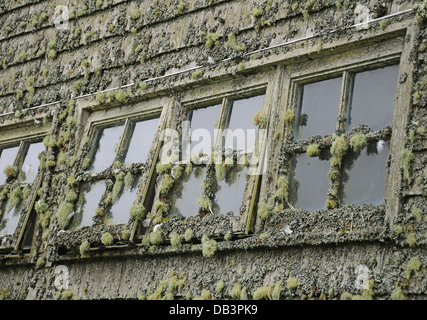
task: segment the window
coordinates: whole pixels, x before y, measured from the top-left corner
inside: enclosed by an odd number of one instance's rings
[[[129,222],[130,210],[136,199],[138,188],[141,182],[141,176],[144,171],[146,161],[153,143],[159,121],[158,117],[146,119],[130,119],[107,126],[95,127],[93,131],[93,146],[83,165],[85,171],[80,173],[81,177],[91,175],[89,180],[81,184],[77,204],[77,208],[73,208],[68,228],[74,230],[93,224],[95,216],[102,219],[101,223],[112,224],[123,224]]]
[[[306,82],[298,84],[296,115],[294,133],[294,143],[290,146],[289,195],[289,205],[309,211],[318,209],[333,208],[348,204],[356,205],[371,204],[378,205],[384,203],[389,145],[398,77],[398,65],[389,65],[367,70],[347,70],[334,77],[313,82]]]
[[[174,177],[174,171],[178,170],[183,173],[176,180],[176,185],[174,186],[170,214],[182,217],[209,214],[225,214],[231,216],[239,216],[246,208],[242,206],[247,186],[252,157],[257,153],[257,144],[258,126],[254,124],[254,116],[262,112],[264,103],[264,94],[250,97],[231,99],[227,98],[223,99],[222,103],[196,109],[189,110],[187,119],[189,124],[183,131],[184,141],[190,141],[183,156],[184,160],[192,160],[184,167],[178,168],[172,168],[171,173]],[[191,155],[190,159],[185,159],[185,155]]]
[[[13,235],[16,230],[21,218],[21,213],[25,206],[25,202],[30,195],[31,187],[37,175],[40,162],[39,155],[45,151],[45,147],[43,142],[33,141],[21,141],[18,145],[6,146],[0,149],[0,185],[2,196],[0,200],[1,205],[0,222],[0,236]]]

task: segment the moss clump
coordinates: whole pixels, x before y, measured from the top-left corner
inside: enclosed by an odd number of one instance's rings
[[[308,146],[306,151],[308,156],[311,157],[317,157],[319,156],[321,152],[320,148],[318,144],[313,144]]]
[[[131,234],[129,229],[123,229],[121,235],[122,239],[126,241],[130,239],[130,234]]]
[[[290,290],[294,290],[299,286],[299,282],[297,278],[295,277],[291,277],[287,279],[287,288]]]
[[[101,235],[101,241],[105,246],[109,246],[113,244],[114,242],[114,237],[110,234],[112,233],[106,232]]]
[[[223,290],[225,286],[225,284],[223,280],[221,279],[217,284],[216,288],[216,292],[221,293]]]
[[[263,9],[260,7],[256,7],[252,9],[251,14],[252,16],[256,18],[257,17],[261,16],[263,13]]]
[[[422,265],[420,260],[419,257],[413,257],[408,263],[408,264],[405,271],[405,278],[409,280],[412,275],[412,274],[416,274],[418,272]]]
[[[9,195],[9,200],[8,198],[7,204],[5,209],[6,213],[10,212],[11,210],[20,204],[23,198],[23,193],[21,188],[19,187],[17,187],[11,191]]]
[[[134,21],[139,19],[141,17],[141,13],[140,13],[139,9],[135,9],[131,12],[130,17],[130,19]]]
[[[177,14],[183,14],[185,11],[185,5],[184,1],[181,0],[178,5],[177,8],[178,9],[174,12]]]
[[[179,234],[175,232],[172,232],[170,236],[171,247],[172,246],[176,248],[179,249],[182,247],[182,241],[184,240],[184,236]]]
[[[123,103],[127,103],[129,100],[130,99],[129,94],[120,89],[115,95],[115,99],[119,102]]]
[[[65,201],[63,201],[59,207],[58,210],[58,221],[61,229],[65,229],[67,226],[68,225],[70,216],[74,210],[74,207],[72,203]]]
[[[57,54],[55,49],[50,49],[48,52],[48,58],[53,60],[54,59],[56,58]]]
[[[195,296],[193,300],[211,300],[211,294],[209,290],[203,289],[200,296]]]
[[[286,125],[288,126],[292,126],[294,125],[295,117],[295,113],[293,109],[289,109],[285,112],[284,116],[284,120]]]
[[[192,229],[190,228],[189,228],[185,231],[184,238],[186,242],[190,242],[192,240],[194,233]]]
[[[253,295],[253,299],[256,300],[271,300],[272,289],[271,285],[267,286],[264,286],[259,288],[254,291]]]
[[[415,157],[412,151],[408,149],[406,149],[401,152],[402,165],[403,171],[403,176],[406,181],[409,181],[410,179],[410,172],[411,164]]]
[[[96,95],[96,99],[95,97],[97,103],[100,104],[101,104],[105,103],[106,99],[106,94],[102,92],[98,92]]]
[[[202,196],[197,199],[197,201],[199,208],[202,212],[211,212],[212,210],[212,203],[211,199],[206,196]]]
[[[264,202],[260,202],[258,205],[258,214],[262,220],[267,220],[270,215],[272,211],[272,208],[268,204]]]
[[[80,249],[80,255],[83,257],[87,255],[88,253],[90,248],[90,244],[88,240],[84,240],[80,246],[79,251]]]
[[[235,299],[239,299],[240,297],[242,288],[241,287],[241,283],[239,282],[237,282],[233,287],[231,291],[231,297]]]
[[[356,134],[358,135],[354,135],[350,140],[350,145],[354,152],[358,153],[364,149],[367,143],[367,139],[365,135],[361,134]]]
[[[6,166],[3,172],[6,176],[7,178],[11,178],[13,179],[17,177],[19,171],[17,167],[12,165],[7,165],[9,166]]]
[[[193,80],[197,80],[200,79],[203,75],[203,70],[199,69],[198,69],[192,73],[191,77]]]
[[[156,245],[163,243],[164,240],[163,239],[162,229],[159,227],[154,231],[150,233],[149,239],[151,244]]]
[[[206,38],[205,46],[208,48],[212,48],[214,46],[219,44],[219,42],[218,40],[220,36],[218,34],[214,33],[208,33],[206,37]]]
[[[117,200],[119,195],[123,189],[124,183],[124,181],[126,174],[125,172],[120,172],[116,177],[116,181],[115,181],[111,195],[111,199],[113,203]]]
[[[275,193],[274,194],[274,198],[281,202],[283,202],[287,201],[288,195],[288,180],[286,176],[284,175],[283,175],[279,177],[277,181],[277,189]]]
[[[262,129],[265,129],[267,125],[268,118],[266,114],[262,110],[258,110],[254,116],[253,121],[254,125],[258,126]]]
[[[73,292],[69,289],[67,289],[63,291],[62,294],[62,298],[65,300],[71,300],[73,297]]]
[[[137,220],[141,220],[144,218],[145,214],[145,207],[141,204],[135,204],[131,206],[130,211],[130,215],[132,219]]]
[[[228,48],[238,51],[242,51],[246,50],[246,45],[244,44],[238,44],[236,39],[236,35],[232,32],[230,33],[229,33],[227,42],[225,43],[225,47]]]
[[[202,240],[202,253],[204,257],[209,258],[213,257],[214,255],[217,250],[217,243],[215,240],[211,239],[206,235],[203,235]]]
[[[278,281],[275,285],[273,289],[271,297],[272,297],[272,300],[279,300],[280,298],[281,290],[282,286],[282,282],[280,281]]]
[[[170,174],[166,174],[160,187],[160,191],[159,189],[161,195],[168,195],[173,186],[175,181],[171,175]]]
[[[331,147],[331,152],[334,157],[341,159],[347,152],[348,148],[348,144],[344,136],[338,136],[340,137],[336,137]]]
[[[407,298],[404,294],[401,288],[397,287],[396,288],[392,293],[390,299],[393,300],[407,300]]]

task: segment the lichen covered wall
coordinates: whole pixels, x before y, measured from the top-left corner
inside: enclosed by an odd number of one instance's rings
[[[41,126],[46,129],[46,158],[41,160],[40,185],[31,187],[38,196],[34,211],[37,215],[33,246],[30,253],[21,251],[15,241],[27,222],[24,214],[14,237],[3,237],[0,249],[0,297],[8,299],[100,299],[104,298],[149,299],[407,299],[427,299],[427,207],[425,186],[427,182],[427,149],[425,128],[427,124],[427,1],[317,1],[167,0],[73,0],[64,8],[62,1],[29,1],[5,1],[0,6],[0,141],[9,139],[17,128]],[[100,224],[72,232],[65,230],[68,206],[81,181],[74,181],[92,145],[85,137],[84,110],[108,110],[113,114],[125,105],[143,105],[150,102],[172,108],[165,122],[175,129],[186,114],[180,103],[207,89],[213,96],[221,93],[221,83],[229,84],[231,90],[275,78],[296,62],[306,62],[307,67],[332,54],[354,59],[359,42],[364,44],[373,59],[381,55],[377,48],[389,50],[396,44],[404,46],[400,57],[403,70],[399,76],[398,104],[406,107],[394,120],[394,152],[390,161],[386,196],[388,201],[384,205],[344,206],[337,209],[308,212],[285,207],[255,218],[251,233],[246,228],[246,217],[215,216],[191,217],[186,220],[164,219],[156,233],[151,225],[141,240],[131,235],[139,218],[137,211],[126,226]],[[260,200],[270,204],[280,185],[279,179],[285,160],[286,120],[280,122],[281,104],[288,92],[277,89],[271,118],[270,157],[260,193]],[[365,28],[354,28],[359,20],[357,5],[368,8],[371,19],[379,19]],[[11,182],[2,189],[1,197],[6,201],[14,186]],[[112,169],[108,174],[112,189],[117,177]],[[155,153],[152,149],[146,167],[153,165]],[[102,222],[104,213],[96,212],[95,221]],[[277,140],[276,131],[285,136]],[[31,199],[23,199],[32,207]]]

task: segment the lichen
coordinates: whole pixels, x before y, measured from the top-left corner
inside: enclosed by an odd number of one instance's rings
[[[309,157],[317,157],[319,156],[321,152],[320,148],[318,144],[312,144],[308,146],[306,152]]]
[[[114,238],[111,233],[107,232],[106,232],[101,235],[101,242],[106,246],[111,246],[114,242]]]
[[[337,136],[339,137],[335,137],[335,139],[331,147],[331,152],[334,157],[336,157],[340,159],[347,153],[348,148],[348,144],[344,136]]]
[[[137,220],[141,220],[144,218],[145,214],[145,207],[141,204],[133,204],[130,209],[130,215],[132,219]]]
[[[351,137],[350,141],[350,145],[354,152],[358,153],[359,152],[364,149],[367,143],[367,139],[365,135],[361,134],[358,134]]]

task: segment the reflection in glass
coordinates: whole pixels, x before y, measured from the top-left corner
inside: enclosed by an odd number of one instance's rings
[[[289,187],[289,200],[292,205],[297,208],[309,211],[321,209],[325,209],[326,207],[325,203],[329,187],[329,181],[328,172],[330,168],[330,163],[329,161],[331,157],[329,150],[322,150],[321,154],[319,158],[311,158],[306,153],[298,155],[291,160],[291,169]]]
[[[23,180],[22,182],[27,183],[32,183],[36,177],[40,161],[38,157],[38,156],[41,152],[45,151],[45,147],[42,141],[38,143],[36,143],[30,144],[22,166]]]
[[[191,156],[196,156],[200,154],[205,154],[210,155],[214,145],[215,134],[214,130],[217,129],[217,123],[219,120],[221,113],[221,104],[210,106],[210,107],[193,110],[191,113]]]
[[[339,113],[339,108],[342,82],[342,78],[330,79],[304,85],[301,90],[299,99],[298,114],[296,119],[295,136],[296,140],[303,140],[316,135],[324,136],[332,134],[335,130],[337,125],[337,117]]]
[[[12,147],[1,150],[0,151],[0,185],[4,184],[6,181],[6,176],[4,173],[5,168],[10,165],[13,165],[18,152],[19,146],[15,146],[17,147]]]
[[[128,222],[130,214],[130,209],[134,203],[137,193],[139,184],[141,180],[141,177],[139,177],[133,181],[133,182],[128,188],[124,187],[121,193],[118,198],[113,205],[111,209],[111,222],[114,224],[123,224]]]
[[[203,183],[206,178],[207,171],[207,167],[198,167],[194,168],[188,179],[182,182],[182,186],[175,188],[175,192],[176,200],[171,212],[174,214],[179,214],[185,217],[194,216],[199,213],[199,207],[197,202],[198,198],[202,195],[202,190],[201,188]],[[183,174],[184,178],[186,178],[186,174]]]
[[[112,165],[114,161],[116,155],[116,151],[119,146],[120,140],[121,135],[123,131],[123,125],[113,127],[101,129],[98,134],[98,138],[96,142],[97,148],[89,170],[98,173],[103,171]]]
[[[145,163],[149,154],[154,139],[158,124],[159,118],[154,119],[146,120],[135,123],[135,124],[129,147],[126,155],[125,162],[127,166],[133,163]]]
[[[86,183],[82,185],[80,192],[79,207],[74,214],[71,223],[70,229],[77,229],[82,227],[89,226],[93,224],[93,220],[92,219],[95,215],[100,202],[106,188],[105,181],[100,180],[94,183]]]
[[[20,217],[20,207],[19,205],[8,212],[7,213],[5,209],[8,203],[4,204],[3,217],[0,217],[1,218],[0,227],[0,236],[8,235],[12,235],[15,231],[19,221]]]
[[[357,205],[368,204],[378,205],[384,203],[385,188],[387,171],[386,164],[389,153],[390,147],[389,141],[379,140],[381,141],[368,143],[367,147],[359,153],[349,152],[345,158],[343,164],[343,171],[341,180],[341,203]]]
[[[224,180],[218,182],[218,190],[215,195],[213,211],[218,214],[224,214],[238,216],[240,213],[240,208],[242,204],[244,194],[247,182],[248,166],[243,166],[235,165],[231,170],[227,170]]]
[[[377,130],[383,127],[392,125],[393,114],[395,102],[399,65],[358,73],[355,75],[353,87],[352,97],[349,108],[350,113],[347,124],[349,130],[362,124],[367,126],[373,130]]]
[[[265,95],[260,95],[253,97],[234,101],[233,104],[227,129],[231,130],[229,135],[225,135],[225,147],[228,148],[239,151],[244,151],[246,154],[254,152],[256,139],[257,127],[253,122],[254,117],[257,112],[263,109]]]

